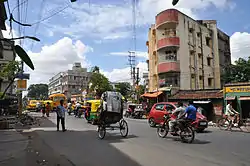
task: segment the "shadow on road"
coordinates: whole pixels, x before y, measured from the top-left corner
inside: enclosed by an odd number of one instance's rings
[[[98,166],[102,165],[115,166],[141,166],[137,162],[133,160],[111,144],[123,143],[127,139],[131,139],[137,137],[133,135],[128,135],[128,137],[124,138],[117,134],[113,132],[108,132],[104,140],[99,140],[97,131],[92,130],[84,131],[76,131],[70,130],[65,132],[59,131],[51,131],[37,130],[33,133],[36,133],[42,141],[47,146],[60,156],[67,160],[72,165],[78,165],[80,166],[85,165]],[[48,120],[43,120],[43,125],[40,127],[55,127],[55,124],[54,124]],[[51,150],[46,153],[50,153],[53,151]],[[50,159],[45,159],[46,161]],[[47,161],[51,163],[53,162]]]
[[[214,131],[209,130],[205,130],[201,132],[196,132],[196,134],[201,134],[212,133]]]
[[[205,141],[196,139],[190,144],[208,144],[212,142],[209,141]],[[180,137],[168,136],[167,135],[166,139],[174,141],[177,141],[181,143],[181,141]]]

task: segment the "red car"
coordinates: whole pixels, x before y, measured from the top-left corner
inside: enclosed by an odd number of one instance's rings
[[[148,117],[148,122],[151,127],[153,127],[157,125],[158,124],[162,123],[164,120],[163,116],[167,113],[171,113],[173,111],[178,107],[177,102],[161,102],[153,105],[153,107],[152,107]],[[195,128],[197,132],[201,132],[205,130],[208,126],[208,122],[206,117],[201,114],[202,113],[197,112],[197,118],[195,122],[193,123]],[[165,106],[166,110],[164,112],[164,108]]]

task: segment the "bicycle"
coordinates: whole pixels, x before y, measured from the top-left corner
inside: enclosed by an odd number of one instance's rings
[[[228,118],[228,115],[223,114],[221,118],[218,120],[217,125],[220,129],[221,130],[228,130],[230,125],[231,125],[232,121]],[[247,130],[247,122],[246,124],[247,120],[246,119],[242,119],[240,118],[238,122],[238,123],[234,123],[238,120],[236,119],[240,116],[237,116],[233,121],[233,123],[231,127],[230,131],[232,131],[232,128],[238,128],[242,131],[243,131],[242,128],[243,127],[245,127]],[[234,125],[236,124],[236,126]]]

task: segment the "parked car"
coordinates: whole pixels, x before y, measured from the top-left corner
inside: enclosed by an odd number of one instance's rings
[[[178,107],[177,102],[161,102],[153,105],[153,107],[152,107],[148,117],[148,122],[151,128],[163,122],[164,120],[163,116],[167,113],[171,113],[173,111]],[[195,122],[193,127],[195,128],[197,132],[201,132],[205,130],[208,126],[208,122],[206,117],[201,114],[202,113],[197,112],[197,118]],[[166,109],[166,111],[164,111],[164,106]]]

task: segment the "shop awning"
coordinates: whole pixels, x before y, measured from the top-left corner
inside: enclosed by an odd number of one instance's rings
[[[193,101],[194,104],[207,104],[211,102],[212,101]]]
[[[227,95],[226,100],[235,100],[235,96],[228,96]]]
[[[162,91],[157,91],[159,92],[150,93],[146,93],[140,96],[142,97],[155,98],[159,96],[159,95],[163,93]]]
[[[250,96],[246,97],[240,97],[239,101],[240,100],[250,100]]]
[[[161,88],[159,88],[159,91],[171,91],[171,88],[165,87]]]

